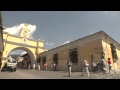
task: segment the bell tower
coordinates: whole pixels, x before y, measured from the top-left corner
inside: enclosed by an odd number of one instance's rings
[[[20,32],[20,37],[29,38],[30,36],[30,31],[27,24],[24,24],[24,25]]]

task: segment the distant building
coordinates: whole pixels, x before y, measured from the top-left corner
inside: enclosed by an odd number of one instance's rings
[[[24,58],[20,56],[17,56],[16,59],[17,63],[17,67],[20,68],[22,68],[22,62]]]
[[[18,56],[16,58],[17,63],[18,62],[23,62],[21,61],[25,58]]]
[[[25,54],[21,57],[23,57],[22,64],[22,68],[27,69],[29,66],[30,65],[32,69],[31,61],[30,57],[28,53]]]
[[[10,56],[6,59],[12,61],[14,59]]]
[[[37,58],[41,65],[42,68],[43,66],[43,65],[46,61],[48,64],[48,69],[49,71],[51,67],[50,66],[52,62],[55,62],[57,65],[57,70],[62,70],[66,71],[67,69],[67,60],[69,59],[73,62],[72,71],[81,71],[82,67],[81,66],[81,62],[85,57],[88,60],[90,65],[89,67],[90,71],[91,69],[92,62],[96,62],[96,63],[102,59],[100,58],[105,58],[106,62],[108,57],[112,58],[113,68],[118,69],[120,69],[120,44],[118,43],[108,35],[105,32],[101,31],[96,33],[82,38],[68,43],[52,49],[41,53],[42,54],[38,54]],[[103,55],[104,53],[104,57]]]

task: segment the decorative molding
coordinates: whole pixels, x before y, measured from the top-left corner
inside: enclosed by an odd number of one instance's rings
[[[34,48],[38,48],[36,47],[43,49],[44,49],[44,47],[36,46],[32,46],[27,44],[23,42],[18,43],[5,40],[6,43],[9,43],[15,45],[24,46]]]
[[[3,34],[7,34],[7,36],[12,36],[17,38],[21,38],[22,40],[23,37],[10,34],[9,33],[4,31]],[[27,38],[27,39],[31,41],[34,41],[39,42],[37,41],[41,42],[44,42],[44,40],[38,40]]]

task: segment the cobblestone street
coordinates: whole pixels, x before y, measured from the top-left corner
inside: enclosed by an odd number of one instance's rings
[[[23,69],[19,69],[15,72],[11,72],[7,71],[3,72],[0,72],[0,79],[120,79],[120,72],[117,72],[117,74],[112,73],[110,74],[96,73],[94,73],[90,72],[90,76],[88,77],[86,73],[84,76],[81,76],[81,72],[72,72],[72,76],[70,77],[68,77],[68,72],[64,71],[45,71],[31,70]]]

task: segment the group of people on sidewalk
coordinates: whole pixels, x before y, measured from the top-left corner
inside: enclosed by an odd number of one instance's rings
[[[84,76],[85,72],[86,72],[89,77],[89,64],[88,60],[84,58],[82,61],[82,75],[80,76]],[[106,67],[106,61],[104,59],[100,59],[102,60],[98,63],[100,67],[99,66],[99,70],[103,71],[105,74],[107,72]],[[111,61],[111,57],[110,59],[109,57],[107,61],[109,69],[108,72],[109,75],[111,70],[112,71],[116,74],[116,71],[114,70],[112,70],[112,66],[113,66]],[[67,64],[68,68],[68,72],[69,76],[71,76],[71,72],[72,66],[73,65],[71,60],[69,58]],[[51,63],[51,67],[53,71],[56,71],[56,68],[57,64],[55,63]],[[43,67],[44,65],[43,70],[47,70],[47,65],[48,67],[47,63],[44,63]],[[40,63],[38,63],[37,68],[40,72]],[[101,65],[100,66],[100,64],[101,64]]]
[[[43,65],[43,70],[46,70],[47,72],[47,68],[48,64],[46,63],[45,63]],[[40,71],[41,69],[40,63],[38,63],[37,66],[37,70]]]
[[[85,71],[89,77],[89,64],[87,59],[86,61],[85,57],[82,61],[82,75],[80,76],[84,76]],[[102,60],[98,63],[102,65],[100,67],[104,73],[106,73],[107,72],[106,67],[106,63],[104,59],[100,59]],[[109,59],[107,60],[108,66],[109,67],[108,70],[109,68],[108,73],[109,75],[111,70],[112,71],[116,74],[116,71],[114,70],[112,70],[112,65],[111,58],[107,58]],[[72,62],[69,58],[67,63],[68,67],[68,73],[70,77],[71,75]]]
[[[56,68],[57,64],[56,63],[52,63],[51,66],[51,68],[54,70],[52,71],[56,71]],[[48,66],[47,62],[43,64],[43,70],[46,70],[47,71]],[[41,70],[40,65],[40,63],[38,63],[37,66],[38,71],[40,71]]]

